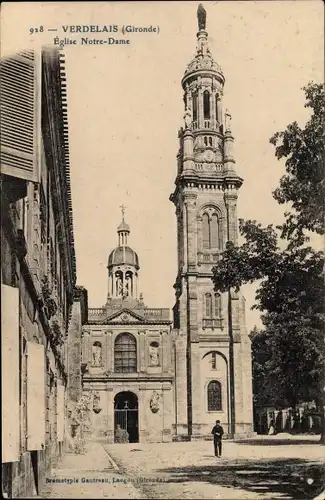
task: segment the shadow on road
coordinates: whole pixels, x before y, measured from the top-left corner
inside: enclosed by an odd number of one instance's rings
[[[225,487],[236,488],[251,492],[269,494],[271,499],[282,498],[300,500],[313,498],[323,491],[325,482],[325,464],[300,459],[272,460],[260,459],[259,462],[241,459],[228,461],[222,457],[214,466],[193,466],[164,468],[156,471],[169,474],[168,482],[200,481]]]
[[[260,446],[276,446],[283,445],[287,446],[294,445],[318,445],[316,444],[322,445],[313,439],[312,438],[308,439],[299,439],[299,437],[288,440],[288,439],[283,438],[276,438],[268,439],[269,438],[261,439],[256,439],[239,440],[234,442],[241,445]]]

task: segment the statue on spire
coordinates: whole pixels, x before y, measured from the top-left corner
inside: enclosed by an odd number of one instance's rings
[[[203,6],[202,4],[199,4],[197,11],[198,25],[199,31],[207,29],[206,28],[206,11]]]

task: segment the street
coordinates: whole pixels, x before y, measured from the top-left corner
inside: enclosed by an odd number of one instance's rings
[[[125,444],[103,445],[99,443],[89,443],[86,455],[66,455],[59,468],[53,471],[51,479],[57,482],[47,484],[41,498],[116,498],[209,499],[213,498],[228,499],[273,499],[277,498],[294,499],[312,499],[322,491],[325,474],[324,446],[317,444],[318,437],[309,436],[289,437],[259,437],[239,443],[224,441],[224,455],[220,460],[214,457],[211,442],[199,442],[144,444]]]

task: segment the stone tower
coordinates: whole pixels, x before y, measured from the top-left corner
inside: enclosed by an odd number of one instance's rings
[[[236,211],[238,190],[244,181],[236,174],[230,113],[223,110],[223,91],[225,80],[222,70],[213,58],[208,45],[208,34],[206,30],[206,13],[201,4],[198,9],[197,53],[187,67],[182,82],[185,108],[184,125],[179,131],[179,151],[177,157],[177,174],[174,193],[170,197],[177,210],[178,272],[175,285],[176,301],[174,308],[174,327],[178,333],[175,345],[176,370],[175,399],[176,414],[175,439],[199,439],[210,434],[212,425],[218,418],[229,436],[241,436],[249,434],[252,428],[252,404],[251,349],[245,326],[245,302],[242,296],[231,291],[223,294],[215,293],[212,280],[212,267],[216,266],[227,241],[237,242],[237,215]]]

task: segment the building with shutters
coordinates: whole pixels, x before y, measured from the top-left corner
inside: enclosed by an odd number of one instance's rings
[[[40,493],[49,472],[65,449],[64,432],[65,407],[67,402],[67,338],[70,324],[73,320],[73,330],[78,329],[86,318],[87,293],[76,285],[76,272],[69,170],[69,152],[64,58],[57,50],[45,49],[39,52],[25,50],[1,60],[1,248],[1,282],[2,412],[2,493],[11,498],[21,497],[26,498]]]

